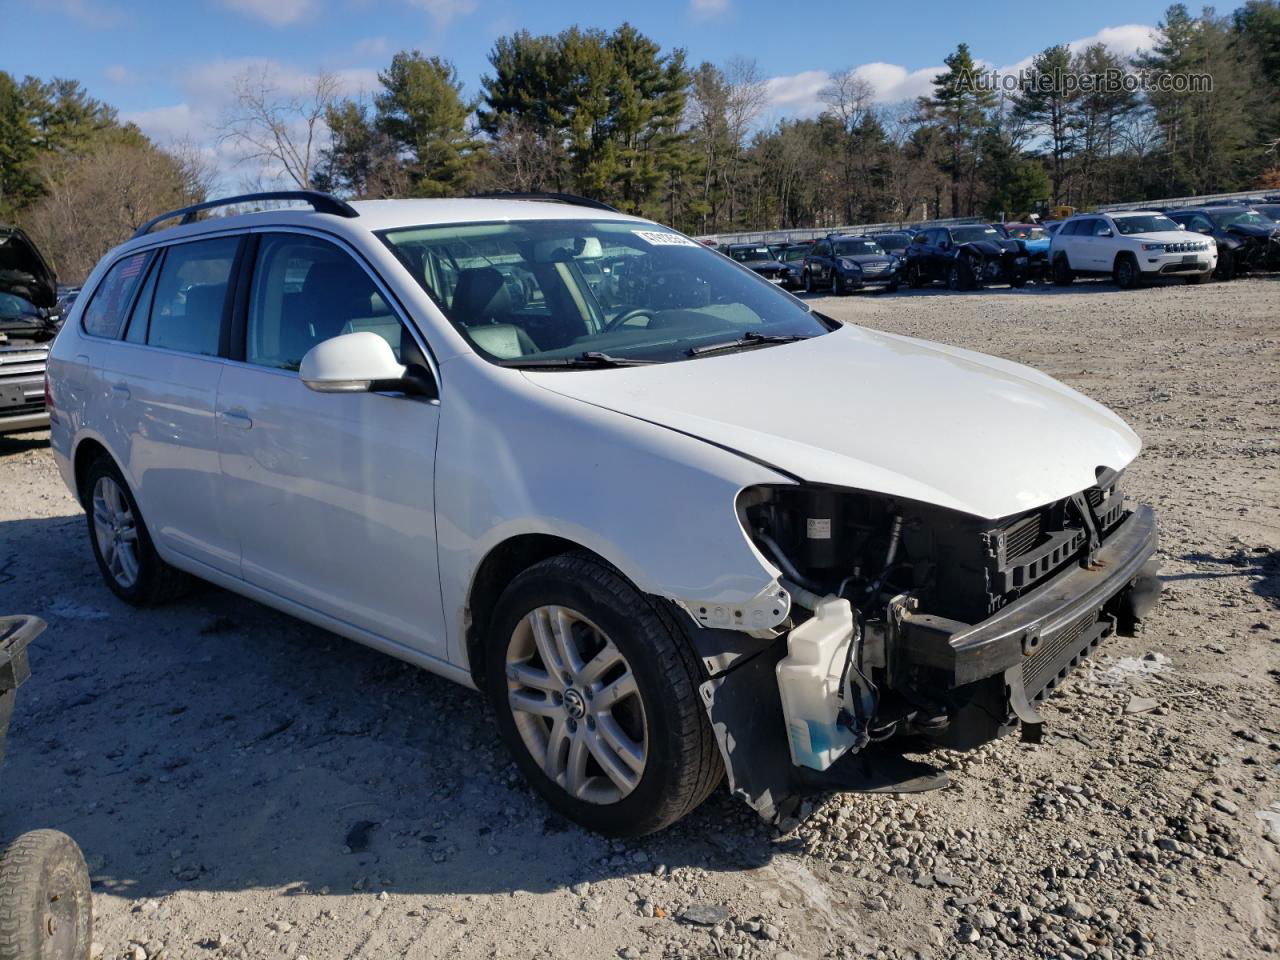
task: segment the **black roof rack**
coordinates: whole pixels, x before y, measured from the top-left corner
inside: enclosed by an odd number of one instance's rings
[[[309,203],[314,211],[348,218],[357,217],[359,213],[345,201],[326,193],[310,190],[284,190],[253,193],[208,201],[167,212],[151,219],[139,227],[133,234],[134,238],[146,235],[158,224],[180,216],[180,226],[194,222],[196,212],[214,208],[270,200],[294,200]]]
[[[496,191],[468,195],[470,199],[493,199],[555,202],[591,208],[616,213],[621,213],[616,208],[601,201],[572,194],[555,192],[519,192]]]

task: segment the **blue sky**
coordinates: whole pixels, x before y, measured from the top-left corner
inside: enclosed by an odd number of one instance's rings
[[[282,86],[300,85],[319,68],[337,73],[350,94],[373,89],[377,72],[398,49],[415,49],[453,59],[469,93],[477,92],[495,38],[522,28],[538,33],[556,32],[574,23],[610,29],[627,19],[666,48],[685,47],[691,63],[753,57],[769,83],[770,104],[763,119],[816,113],[819,93],[831,72],[857,67],[885,103],[917,96],[958,41],[968,42],[975,56],[993,67],[1014,67],[1051,43],[1101,39],[1125,54],[1146,45],[1150,30],[1162,17],[1167,0],[1118,3],[1097,0],[996,2],[872,2],[833,0],[818,4],[756,0],[651,0],[647,3],[490,0],[26,0],[3,0],[5,39],[0,67],[16,75],[73,76],[160,142],[183,138],[213,150],[215,125],[226,102],[231,77],[250,64],[275,72]]]

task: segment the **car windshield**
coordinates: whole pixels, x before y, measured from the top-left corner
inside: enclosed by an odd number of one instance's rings
[[[985,240],[994,240],[1000,238],[999,232],[993,227],[986,226],[977,226],[973,227],[952,228],[952,237],[956,243],[966,243]]]
[[[1269,219],[1272,223],[1280,221],[1280,204],[1265,204],[1263,205],[1256,205],[1253,209],[1262,216]]]
[[[788,247],[783,250],[781,259],[785,262],[798,262],[804,259],[810,247],[806,245]]]
[[[454,325],[483,356],[506,365],[540,367],[588,360],[604,367],[616,361],[664,362],[686,359],[694,349],[739,342],[744,350],[778,339],[807,338],[829,332],[829,327],[797,299],[698,243],[665,228],[636,221],[521,220],[508,222],[421,226],[385,231],[380,236]]]
[[[1220,226],[1236,225],[1269,226],[1274,225],[1271,220],[1252,210],[1244,210],[1216,213],[1212,215],[1212,219]]]
[[[910,242],[910,237],[905,234],[889,234],[879,236],[875,238],[882,248],[889,249],[905,248]]]
[[[1024,240],[1041,240],[1047,238],[1048,234],[1042,228],[1036,227],[1024,227],[1017,226],[1007,228],[1009,235],[1014,238]]]
[[[842,240],[834,242],[834,252],[836,256],[880,255],[884,255],[884,249],[875,241],[863,239],[854,240]]]
[[[755,247],[742,247],[730,248],[729,255],[734,259],[740,262],[763,261],[773,260],[773,254],[767,246],[757,246]]]
[[[1158,214],[1142,214],[1113,218],[1117,229],[1121,234],[1128,235],[1143,234],[1161,232],[1175,232],[1179,231],[1179,225],[1166,216]]]

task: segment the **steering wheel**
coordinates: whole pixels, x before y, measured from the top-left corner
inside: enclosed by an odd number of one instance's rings
[[[641,316],[653,317],[654,311],[650,308],[633,308],[606,322],[602,327],[601,332],[610,332],[636,317]]]

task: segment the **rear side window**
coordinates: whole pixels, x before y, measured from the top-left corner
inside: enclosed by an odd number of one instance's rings
[[[297,371],[303,356],[318,343],[343,334],[365,331],[381,335],[399,358],[402,340],[402,327],[366,271],[348,254],[330,242],[304,235],[282,233],[263,235],[258,251],[247,319],[245,358],[248,363]]]
[[[82,326],[86,333],[99,337],[118,338],[150,253],[140,252],[124,257],[112,266],[98,286],[82,315]]]
[[[233,264],[239,243],[239,237],[223,237],[175,245],[168,248],[157,279],[146,340],[149,345],[200,355],[217,355],[223,314]]]

